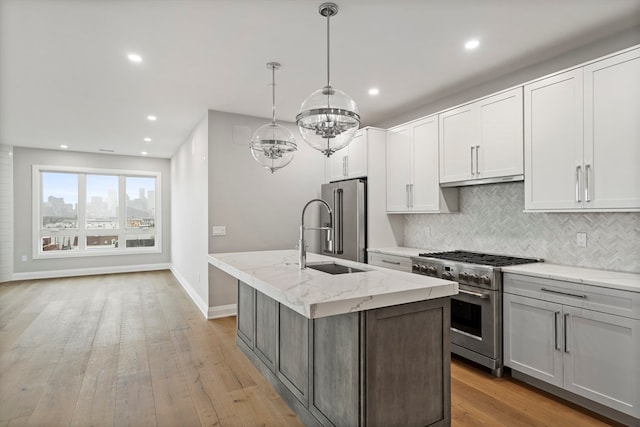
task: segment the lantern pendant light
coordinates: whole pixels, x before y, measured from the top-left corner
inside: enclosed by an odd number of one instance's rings
[[[303,139],[315,149],[319,150],[328,157],[338,150],[344,148],[353,140],[360,124],[360,117],[355,101],[342,91],[332,87],[330,79],[330,18],[338,13],[338,6],[333,3],[323,3],[319,8],[319,14],[327,18],[327,83],[325,87],[314,92],[304,101],[296,118],[296,122]]]
[[[249,145],[251,153],[255,160],[272,173],[279,169],[288,165],[292,160],[297,149],[294,136],[291,131],[285,127],[276,123],[275,112],[275,70],[279,69],[281,64],[277,62],[269,62],[266,67],[272,71],[272,118],[271,122],[258,128],[254,134]]]

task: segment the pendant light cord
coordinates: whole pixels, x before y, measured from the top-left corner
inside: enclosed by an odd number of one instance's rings
[[[275,125],[276,120],[275,91],[275,71],[276,67],[272,65],[272,123],[274,123]]]
[[[330,87],[331,83],[330,82],[330,21],[331,13],[327,11],[327,87]]]

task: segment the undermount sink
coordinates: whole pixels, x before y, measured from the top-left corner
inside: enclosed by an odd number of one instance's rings
[[[318,264],[307,264],[307,268],[309,268],[324,272],[332,275],[339,274],[357,273],[367,271],[360,269],[356,268],[334,263],[322,263]]]

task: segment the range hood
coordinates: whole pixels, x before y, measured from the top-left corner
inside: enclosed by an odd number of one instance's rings
[[[449,187],[459,187],[466,186],[487,184],[502,183],[522,181],[524,180],[524,174],[519,174],[517,175],[503,176],[499,177],[495,177],[480,179],[474,179],[452,182],[440,183],[440,187],[446,188]]]

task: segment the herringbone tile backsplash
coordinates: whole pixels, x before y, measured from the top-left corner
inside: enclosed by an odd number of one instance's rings
[[[520,256],[544,258],[546,262],[566,265],[640,273],[640,213],[524,213],[524,188],[522,182],[460,187],[460,212],[449,214],[435,214],[405,215],[404,246],[437,250],[449,250],[460,249]],[[577,247],[576,242],[576,232],[587,232],[587,247]]]

